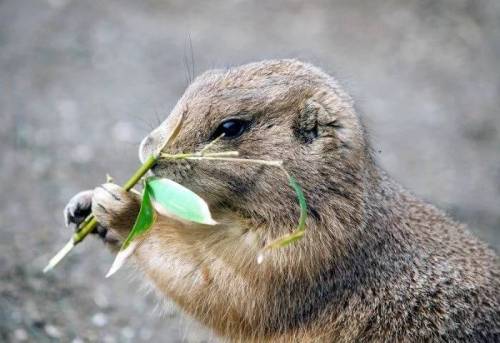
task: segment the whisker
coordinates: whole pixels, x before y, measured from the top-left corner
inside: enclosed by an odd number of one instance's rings
[[[136,146],[141,145],[139,144],[143,141],[138,140],[140,141],[124,141],[121,143],[131,146]]]
[[[134,119],[136,121],[141,124],[142,128],[143,129],[147,132],[149,132],[156,128],[156,126],[152,123],[147,120],[143,117],[138,116],[133,114],[131,114],[130,117]]]
[[[183,60],[183,62],[185,70],[185,76],[187,81],[187,85],[191,84],[195,78],[195,74],[196,70],[195,65],[194,51],[192,41],[191,34],[192,33],[188,32],[184,47]]]
[[[157,126],[160,126],[162,122],[162,121],[159,114],[157,110],[154,111],[156,122],[157,122]]]
[[[192,34],[188,33],[189,42],[189,46],[191,55],[191,80],[194,80],[195,76],[195,67],[194,50],[193,48],[191,35]]]

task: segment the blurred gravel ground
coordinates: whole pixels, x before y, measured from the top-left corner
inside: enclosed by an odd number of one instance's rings
[[[44,276],[40,271],[52,254],[68,239],[69,233],[63,226],[62,207],[73,194],[103,182],[106,171],[123,182],[136,166],[139,139],[167,115],[187,84],[191,67],[198,73],[211,67],[223,67],[267,58],[294,57],[310,61],[337,75],[358,102],[380,163],[407,187],[470,225],[471,229],[497,249],[500,245],[500,4],[497,0],[371,1],[352,0],[320,1],[139,1],[1,0],[0,5],[0,299],[0,341],[200,342],[216,340],[207,332],[169,306],[161,310],[156,297],[144,294],[138,281],[127,281],[133,273],[121,272],[109,280],[103,277],[113,258],[96,240],[85,241],[55,272]],[[191,43],[195,60],[191,64]]]

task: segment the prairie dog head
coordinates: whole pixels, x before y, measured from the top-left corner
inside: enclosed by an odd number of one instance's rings
[[[329,200],[351,201],[347,204],[339,203],[339,210],[347,216],[355,216],[350,211],[357,208],[360,195],[359,183],[366,158],[366,149],[361,126],[352,106],[352,102],[348,95],[341,90],[333,78],[313,66],[294,60],[273,60],[245,65],[227,70],[212,70],[201,75],[190,85],[167,119],[143,140],[139,152],[141,160],[161,148],[180,115],[184,116],[182,127],[176,139],[166,152],[171,153],[198,151],[219,136],[225,134],[210,150],[214,152],[238,151],[241,158],[271,160],[282,160],[286,169],[297,178],[305,193],[310,210],[309,221],[327,221],[331,213],[322,213],[322,209]],[[282,171],[275,167],[220,161],[162,161],[152,170],[157,176],[170,178],[196,192],[208,202],[215,217],[229,211],[258,225],[267,225],[270,229],[268,240],[290,231],[297,223],[299,212],[295,195]]]
[[[138,249],[138,257],[146,272],[158,288],[175,300],[185,310],[222,335],[232,337],[237,341],[260,341],[254,337],[270,337],[294,327],[294,319],[311,306],[307,297],[303,297],[304,287],[314,287],[314,281],[337,264],[352,246],[363,225],[367,171],[370,165],[370,158],[361,126],[350,99],[329,76],[313,66],[293,60],[274,60],[249,64],[227,70],[208,71],[197,78],[188,88],[167,119],[144,140],[140,148],[141,160],[161,149],[182,115],[184,119],[178,136],[166,149],[168,153],[199,151],[223,133],[224,137],[211,146],[212,152],[237,151],[243,159],[282,160],[286,170],[296,178],[303,189],[308,205],[307,229],[303,239],[285,248],[269,250],[262,264],[257,263],[257,255],[266,244],[296,228],[300,212],[296,196],[283,172],[277,167],[221,161],[160,161],[153,169],[154,174],[174,180],[202,196],[208,203],[214,218],[220,225],[202,227],[189,223],[170,223],[170,218],[160,218]]]

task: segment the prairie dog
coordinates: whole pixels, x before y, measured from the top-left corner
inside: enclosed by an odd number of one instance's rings
[[[280,159],[301,185],[308,202],[307,232],[303,239],[288,247],[270,251],[261,265],[256,262],[256,255],[265,244],[295,228],[299,214],[295,195],[280,171],[271,167],[220,162],[193,161],[159,162],[153,170],[154,174],[174,180],[196,192],[208,202],[218,225],[210,226],[191,224],[160,216],[152,229],[143,237],[133,257],[134,261],[163,294],[172,299],[184,310],[220,335],[232,341],[333,342],[403,342],[444,341],[484,342],[500,341],[500,266],[498,256],[438,209],[418,199],[392,180],[373,160],[365,132],[351,100],[333,78],[314,66],[294,60],[269,60],[229,69],[206,71],[190,85],[166,120],[143,141],[140,148],[141,160],[161,147],[179,116],[184,114],[184,122],[178,137],[168,149],[170,153],[197,151],[224,132],[224,137],[213,146],[214,151],[238,150],[242,158]],[[139,198],[113,184],[105,184],[95,189],[77,194],[65,208],[69,221],[77,223],[92,210],[101,225],[97,232],[111,246],[116,246],[128,233],[139,210]]]

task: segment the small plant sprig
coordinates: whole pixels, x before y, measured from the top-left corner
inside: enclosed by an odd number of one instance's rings
[[[125,240],[106,277],[110,276],[116,272],[133,252],[137,245],[136,238],[148,231],[156,220],[156,212],[169,216],[208,225],[218,224],[212,219],[207,203],[201,198],[190,190],[171,180],[150,177],[145,179],[140,210],[133,227]],[[305,197],[298,182],[283,166],[283,162],[278,160],[268,160],[239,158],[239,153],[235,151],[217,152],[209,152],[216,142],[222,139],[222,135],[211,142],[198,152],[190,153],[170,154],[162,152],[164,148],[169,146],[179,133],[183,119],[181,115],[172,133],[161,150],[156,154],[148,158],[145,162],[134,174],[123,187],[127,191],[131,190],[159,160],[198,160],[256,164],[280,168],[288,179],[290,185],[296,193],[300,207],[300,216],[297,228],[291,233],[283,236],[267,244],[258,255],[257,262],[262,263],[264,252],[270,249],[287,246],[303,237],[306,228],[307,208]],[[80,226],[80,228],[67,243],[49,262],[43,272],[51,270],[71,251],[74,246],[82,241],[98,225],[96,220],[91,214]]]
[[[199,152],[198,153],[178,154],[174,155],[163,153],[162,152],[161,157],[172,160],[178,159],[195,160],[207,160],[246,163],[277,167],[281,169],[288,180],[290,185],[296,193],[300,208],[300,216],[297,228],[291,233],[281,237],[271,242],[264,247],[265,250],[287,246],[289,244],[302,238],[305,232],[307,213],[307,204],[301,187],[297,180],[283,167],[283,162],[279,160],[270,160],[252,159],[236,158],[240,154],[236,151],[232,151],[216,153],[206,153],[207,150],[218,140],[223,137],[222,135],[213,141]],[[263,256],[261,253],[258,258],[261,263]]]
[[[95,229],[98,223],[95,217],[91,214],[79,225],[79,229],[75,232],[71,238],[59,252],[55,255],[51,259],[47,265],[42,271],[46,273],[54,268],[66,255],[90,233]],[[157,162],[157,157],[151,156],[141,166],[125,184],[123,187],[126,191],[130,191]]]
[[[52,257],[47,265],[42,271],[46,273],[54,268],[67,254],[89,234],[95,229],[98,223],[92,213],[79,225],[78,229],[61,250]],[[160,152],[157,153],[150,156],[136,171],[129,180],[125,183],[123,187],[126,191],[130,191],[158,161]],[[170,136],[166,140],[165,144],[162,149],[172,143],[180,131],[184,117],[182,115],[177,122]],[[109,176],[107,178],[109,181]]]

